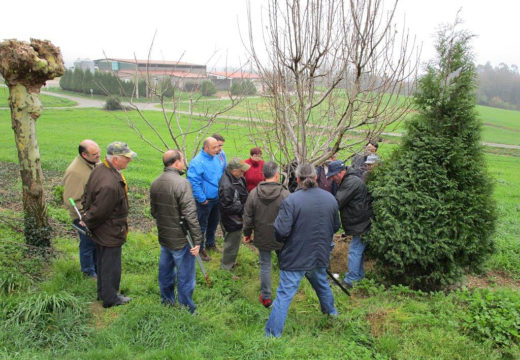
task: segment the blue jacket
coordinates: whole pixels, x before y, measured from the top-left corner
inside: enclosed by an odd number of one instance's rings
[[[319,188],[313,188],[305,190],[298,190],[287,197],[281,204],[278,215],[274,223],[275,235],[277,241],[285,243],[279,254],[280,269],[287,271],[307,271],[328,266],[331,249],[331,244],[334,234],[339,228],[338,204],[333,195],[326,191]]]
[[[203,149],[199,154],[193,158],[189,165],[189,168],[187,173],[187,177],[192,186],[194,196],[197,202],[201,203],[208,199],[218,199],[218,190],[219,182],[223,172],[222,166],[217,156],[208,155]]]

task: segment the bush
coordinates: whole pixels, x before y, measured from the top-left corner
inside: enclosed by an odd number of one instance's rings
[[[425,76],[421,80],[415,99],[419,114],[407,124],[407,134],[403,137],[401,146],[384,165],[371,174],[369,185],[373,198],[375,220],[367,240],[369,254],[376,258],[379,271],[388,282],[399,283],[426,290],[437,289],[457,281],[466,269],[480,271],[485,260],[494,251],[494,244],[491,238],[495,224],[495,209],[490,178],[487,173],[480,140],[480,124],[474,111],[475,101],[476,76],[469,45],[470,35],[448,28],[439,33],[437,48],[439,54],[438,63],[431,63]]]
[[[110,96],[111,97],[108,97],[104,106],[104,109],[110,111],[119,110],[123,110],[123,107],[119,98]]]
[[[243,81],[238,81],[240,82],[234,81],[233,83],[230,90],[232,95],[236,95],[251,96],[256,94],[256,88],[254,84],[249,80],[245,80]]]
[[[214,85],[211,81],[203,81],[201,85],[200,91],[202,96],[211,96],[215,94],[216,93],[216,89]]]
[[[467,306],[466,313],[463,319],[463,324],[464,330],[478,341],[491,341],[495,346],[502,347],[509,347],[520,342],[520,296],[517,292],[510,290],[491,291],[486,289],[483,289],[472,292],[466,291],[462,292],[460,297]]]

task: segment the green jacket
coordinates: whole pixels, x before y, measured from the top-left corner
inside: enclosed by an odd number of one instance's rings
[[[181,215],[185,217],[185,222],[186,226],[189,230],[195,245],[199,245],[201,241],[201,232],[196,213],[196,205],[191,186],[189,181],[181,176],[178,170],[170,167],[164,169],[164,172],[157,178],[153,182],[150,189],[150,198],[151,214],[156,220],[158,232],[158,240],[161,245],[173,250],[179,250],[186,246],[187,242],[186,238],[179,223]]]

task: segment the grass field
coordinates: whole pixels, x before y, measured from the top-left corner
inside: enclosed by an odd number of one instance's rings
[[[134,299],[129,305],[105,310],[95,299],[95,282],[83,277],[79,270],[76,237],[67,228],[67,212],[49,200],[48,205],[55,224],[61,229],[52,243],[59,252],[48,266],[37,258],[24,256],[22,235],[9,223],[21,224],[21,214],[16,207],[0,206],[0,249],[0,358],[19,359],[267,359],[485,359],[520,358],[518,342],[517,328],[520,303],[518,292],[520,271],[520,157],[486,154],[489,173],[496,181],[494,195],[500,214],[496,236],[497,251],[488,262],[489,273],[478,279],[486,284],[475,286],[469,277],[465,284],[472,289],[449,292],[422,293],[403,287],[384,288],[376,283],[370,273],[348,299],[337,287],[333,289],[340,317],[332,319],[321,315],[318,302],[309,284],[304,281],[290,309],[283,337],[279,339],[264,339],[263,329],[269,313],[258,301],[259,288],[257,255],[253,248],[242,246],[239,253],[238,280],[233,280],[230,273],[218,270],[220,254],[214,253],[208,268],[214,286],[208,289],[199,271],[194,298],[199,316],[192,316],[185,310],[160,306],[157,278],[158,246],[155,229],[150,232],[131,231],[123,252],[123,271],[121,291]],[[125,172],[132,194],[132,207],[143,202],[141,217],[149,217],[146,208],[147,191],[150,183],[162,170],[160,153],[147,146],[126,124],[126,118],[117,119],[114,114],[92,109],[45,110],[37,124],[42,166],[47,174],[59,177],[76,153],[78,141],[92,137],[104,149],[110,141],[125,140],[138,155]],[[247,129],[221,124],[214,128],[226,137],[225,149],[228,156],[248,157]],[[8,112],[0,111],[0,164],[18,162]],[[8,197],[19,198],[20,182],[11,173],[3,173],[0,204]],[[383,158],[397,145],[383,144],[380,151]],[[148,112],[150,120],[160,123],[160,113]],[[274,271],[273,289],[277,286],[278,270]],[[145,136],[152,137],[150,130],[144,130]]]
[[[40,98],[44,108],[61,107],[65,107],[74,106],[78,104],[73,101],[59,97],[42,94]],[[8,107],[9,105],[8,99],[9,95],[9,91],[7,87],[0,86],[0,107]]]

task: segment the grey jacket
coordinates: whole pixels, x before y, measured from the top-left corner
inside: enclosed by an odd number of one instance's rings
[[[199,245],[201,241],[201,230],[197,218],[195,201],[189,181],[181,176],[178,170],[169,167],[164,169],[164,172],[157,178],[153,182],[150,189],[150,198],[151,214],[156,220],[158,231],[158,240],[161,245],[173,250],[179,250],[186,246],[187,241],[180,225],[180,217],[184,215],[186,226],[189,230],[195,245]]]
[[[243,218],[244,222],[243,232],[245,236],[250,236],[254,230],[254,237],[253,244],[260,250],[280,250],[283,244],[274,240],[274,229],[273,224],[278,214],[281,202],[291,193],[280,184],[275,182],[260,182],[249,194],[248,198],[245,205]]]

